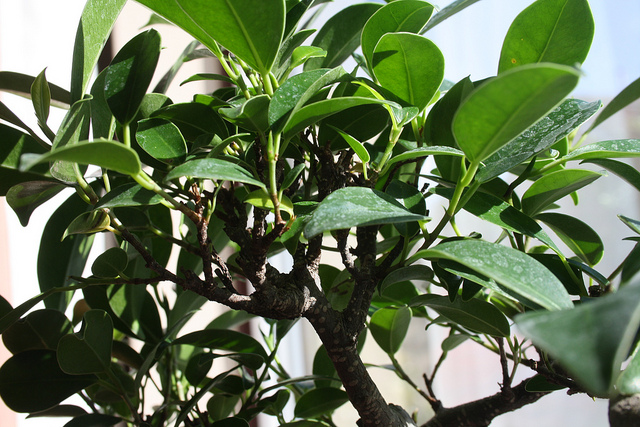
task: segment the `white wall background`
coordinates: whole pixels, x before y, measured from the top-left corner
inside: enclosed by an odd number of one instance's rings
[[[84,2],[80,0],[0,0],[0,69],[36,75],[46,67],[48,80],[64,87],[69,87],[71,57],[76,27]],[[640,56],[637,49],[640,44],[640,3],[636,0],[590,0],[596,20],[596,34],[591,53],[583,67],[585,75],[575,93],[576,97],[591,101],[597,99],[609,100],[620,90],[640,75]],[[532,0],[482,0],[459,15],[442,24],[426,34],[443,50],[446,62],[446,78],[455,81],[469,74],[475,80],[495,74],[502,40],[512,19]],[[589,196],[582,195],[582,203],[575,214],[599,231],[605,228],[612,234],[601,269],[608,274],[630,248],[630,244],[617,244],[627,234],[625,227],[620,225],[614,215],[619,213],[639,219],[637,194],[615,177],[602,178]],[[437,384],[437,392],[446,405],[450,406],[497,392],[500,379],[497,358],[469,345],[453,353],[443,368],[448,380]],[[566,396],[557,393],[514,414],[501,417],[491,424],[499,427],[556,426],[564,425],[594,427],[606,426],[606,405],[583,396]],[[0,223],[0,239],[5,227],[10,247],[9,261],[13,304],[17,305],[36,293],[37,288],[35,266],[40,232],[48,216],[43,210],[34,214],[28,227],[22,228],[13,213],[5,206],[7,224]],[[402,356],[417,378],[432,366],[436,354],[418,326]],[[407,409],[418,408],[422,411],[428,406],[407,388],[391,389],[386,385],[395,383],[395,376],[377,369],[373,371],[389,401],[407,402]],[[611,139],[639,137],[638,114],[622,114],[611,120],[607,131],[591,136]],[[144,23],[148,15],[140,9],[128,7],[124,14],[134,21],[123,22],[116,44],[121,45],[139,29],[139,22]],[[35,121],[28,102],[0,93],[0,99],[17,110],[21,110],[20,117],[35,128]],[[170,63],[188,41],[173,32],[164,43],[175,42],[175,50],[162,53]],[[28,420],[19,422],[20,426],[62,425],[60,421]],[[349,410],[343,410],[341,426],[353,425],[356,418]],[[328,14],[355,2],[346,0],[337,0],[326,10]],[[1,414],[0,425],[9,426],[12,420]],[[303,341],[299,331],[292,341]],[[62,117],[61,113],[51,117],[54,122]],[[450,1],[442,0],[438,5],[444,7]],[[295,359],[295,350],[290,357]]]

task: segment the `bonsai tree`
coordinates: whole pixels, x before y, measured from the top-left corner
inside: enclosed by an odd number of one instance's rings
[[[639,248],[634,249],[615,271],[596,271],[604,246],[596,231],[555,204],[605,175],[592,169],[607,169],[638,188],[639,171],[615,158],[640,157],[640,140],[609,140],[583,145],[588,133],[640,95],[637,80],[597,114],[602,104],[571,98],[595,31],[587,0],[538,0],[519,14],[504,39],[496,77],[449,82],[441,50],[427,38],[430,29],[476,1],[458,0],[439,12],[423,0],[353,4],[332,17],[314,34],[313,18],[324,1],[302,0],[138,0],[157,15],[193,36],[195,40],[154,89],[149,88],[162,46],[158,31],[142,30],[117,53],[108,67],[92,77],[97,60],[125,0],[88,0],[77,31],[70,91],[48,83],[44,71],[36,77],[0,71],[0,88],[31,97],[40,129],[31,129],[0,103],[1,192],[25,226],[34,210],[67,187],[76,191],[53,212],[42,235],[38,260],[40,294],[14,308],[4,299],[0,305],[0,332],[12,356],[0,369],[0,396],[12,410],[38,416],[72,416],[68,425],[207,426],[245,426],[260,413],[274,416],[282,426],[332,426],[332,411],[348,402],[359,412],[359,425],[406,426],[416,422],[401,406],[385,400],[369,374],[362,343],[373,340],[388,356],[391,369],[425,399],[421,412],[434,414],[424,426],[486,426],[497,416],[522,407],[557,389],[612,399],[611,425],[627,425],[638,393],[640,358],[635,352],[640,321]],[[453,408],[440,400],[433,382],[447,354],[466,339],[492,351],[504,377],[496,394]],[[428,321],[427,334],[441,327],[447,332],[436,368],[421,378],[410,377],[396,357],[413,318]],[[280,343],[296,321],[308,322],[322,342],[308,376],[292,378],[277,356]],[[215,57],[225,74],[197,74],[187,81],[211,79],[224,83],[212,93],[195,93],[191,102],[173,103],[164,93],[183,61]],[[207,300],[231,309],[189,334],[182,327]],[[495,241],[476,233],[463,235],[455,221],[472,215],[500,232]],[[258,316],[270,326],[261,341],[234,328]],[[82,275],[96,233],[107,233],[109,245]],[[69,109],[56,131],[47,122],[51,104]],[[621,216],[634,241],[640,239],[640,221]],[[292,259],[290,271],[278,271],[271,262],[275,254]],[[515,369],[531,371],[527,380],[514,384]],[[72,394],[82,397],[84,407],[62,403]],[[326,262],[329,252],[338,254],[339,266]],[[178,251],[177,263],[169,262],[171,250]],[[294,403],[293,417],[283,409]],[[357,66],[342,67],[352,57]]]

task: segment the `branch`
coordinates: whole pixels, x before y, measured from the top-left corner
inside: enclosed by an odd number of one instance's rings
[[[461,405],[451,408],[444,408],[438,411],[433,418],[420,427],[488,427],[492,420],[498,416],[518,409],[524,406],[535,402],[549,392],[528,392],[525,388],[528,378],[516,386],[511,388],[512,393],[511,398],[501,391],[491,396]]]

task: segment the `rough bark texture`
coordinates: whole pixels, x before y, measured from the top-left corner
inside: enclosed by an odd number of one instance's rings
[[[634,394],[636,395],[618,396],[610,400],[609,405],[609,421],[611,427],[635,427],[640,426],[640,394]]]

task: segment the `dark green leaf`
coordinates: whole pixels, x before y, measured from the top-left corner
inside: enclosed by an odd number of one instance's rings
[[[247,170],[236,164],[222,159],[206,158],[208,159],[198,159],[187,162],[175,168],[165,177],[165,181],[169,181],[184,176],[207,179],[228,181],[237,182],[254,185],[264,189],[266,189],[265,185],[261,182],[255,179]]]
[[[598,116],[587,131],[589,132],[604,121],[633,102],[640,98],[640,77],[626,87],[617,95],[607,105]]]
[[[179,319],[190,312],[197,311],[207,300],[206,298],[191,291],[186,290],[186,291],[180,293],[172,309],[169,313],[167,321],[168,327],[170,328],[178,323]]]
[[[640,269],[640,245],[636,243],[636,245],[625,259],[623,265],[621,275],[621,279],[623,285],[627,283],[634,278]]]
[[[366,23],[362,31],[361,42],[362,52],[371,70],[372,59],[374,50],[377,44],[383,35],[390,33],[406,32],[407,33],[418,33],[425,25],[431,16],[434,10],[433,5],[421,0],[407,0],[400,2],[392,2],[386,5],[374,13]]]
[[[600,101],[589,103],[575,99],[567,99],[553,111],[504,146],[484,161],[476,176],[479,181],[486,182],[511,169],[515,166],[550,148],[558,141],[567,136],[598,111],[601,105]]]
[[[130,183],[115,188],[101,198],[95,208],[110,208],[136,206],[156,205],[162,202],[163,198],[155,193],[143,188],[138,184]]]
[[[602,176],[603,173],[577,169],[563,169],[543,176],[532,184],[522,197],[522,207],[524,212],[529,215],[534,215],[540,212],[556,201],[591,183]]]
[[[65,186],[54,182],[46,181],[31,181],[15,185],[9,189],[6,194],[6,201],[18,217],[22,226],[27,226],[31,215],[34,210],[60,192]]]
[[[409,280],[431,281],[434,277],[434,273],[432,269],[425,265],[416,265],[418,264],[400,268],[389,273],[383,280],[380,286],[380,293],[383,293],[386,288],[397,283],[400,283]]]
[[[386,194],[368,188],[358,187],[349,187],[335,191],[325,198],[318,206],[314,212],[311,219],[305,227],[304,234],[307,239],[326,231],[351,228],[351,227],[395,223],[414,221],[428,219],[423,215],[415,214],[407,210],[394,199]]]
[[[160,36],[156,30],[148,30],[134,37],[117,53],[108,68],[105,77],[105,97],[111,111],[120,124],[127,125],[135,117],[144,96],[149,86],[157,64],[161,47]]]
[[[457,298],[452,302],[446,297],[435,297],[432,295],[421,295],[413,299],[410,306],[426,306],[433,309],[441,315],[465,328],[475,332],[495,336],[508,337],[510,334],[510,328],[509,323],[504,315],[496,307],[489,303],[474,298],[467,301]]]
[[[209,106],[196,102],[189,102],[169,105],[157,110],[154,110],[151,114],[152,117],[167,119],[177,125],[186,140],[193,141],[198,137],[204,134],[212,134],[217,135],[223,139],[229,137],[227,127],[219,115]]]
[[[125,6],[126,0],[89,0],[85,4],[77,30],[73,54],[71,88],[71,101],[76,102],[82,98],[88,86],[103,48],[106,43],[112,28],[121,10]]]
[[[611,393],[620,371],[621,363],[627,358],[640,324],[640,288],[637,283],[625,287],[616,293],[595,299],[570,310],[528,313],[516,317],[516,324],[521,332],[543,350],[547,352],[587,390],[597,396],[606,397]]]
[[[122,422],[125,421],[121,418],[103,414],[88,414],[73,418],[70,422],[69,420],[63,427],[85,427],[89,426],[94,427],[110,427]]]
[[[98,379],[92,375],[68,375],[61,370],[56,359],[56,352],[51,350],[32,350],[17,354],[6,361],[0,369],[0,395],[8,407],[14,411],[26,413],[44,411],[56,405],[70,396],[94,383]]]
[[[49,116],[50,109],[51,95],[49,85],[46,79],[45,73],[46,69],[45,68],[35,79],[31,87],[31,97],[38,123],[41,128],[46,134],[49,130],[46,124]]]
[[[214,349],[222,349],[244,353],[253,353],[262,356],[264,360],[267,360],[267,355],[265,349],[255,339],[248,335],[231,330],[209,329],[199,331],[187,334],[173,341],[172,345],[190,345],[198,347]]]
[[[375,312],[371,317],[369,325],[369,329],[373,337],[382,350],[390,354],[395,354],[399,349],[405,337],[408,330],[412,315],[411,309],[407,307],[399,308],[383,308]]]
[[[86,98],[76,102],[73,104],[64,119],[54,139],[52,149],[55,150],[68,147],[77,144],[79,141],[88,139],[89,134],[91,111],[91,99]],[[76,174],[78,173],[77,166],[73,161],[56,161],[51,165],[50,170],[51,174],[56,178],[64,182],[73,183],[77,182]],[[24,170],[23,165],[26,161],[26,155],[21,162],[21,170]],[[53,160],[68,160],[66,159],[50,159]]]
[[[294,412],[295,416],[301,418],[313,418],[333,411],[341,406],[349,400],[345,391],[335,388],[329,387],[312,389],[303,394],[297,401]]]
[[[536,219],[540,220],[549,226],[575,254],[586,263],[592,266],[598,263],[602,258],[604,254],[604,245],[599,235],[589,226],[575,217],[563,214],[547,212],[536,215]]]
[[[570,297],[564,287],[554,275],[541,264],[526,254],[514,249],[505,246],[475,239],[460,240],[444,242],[430,249],[419,251],[408,262],[422,258],[429,259],[444,259],[457,262],[495,281],[510,291],[524,298],[523,303],[534,304],[550,310],[555,310],[574,307]]]
[[[118,247],[114,247],[108,249],[97,257],[91,268],[92,274],[98,277],[107,278],[113,278],[117,277],[126,269],[128,262],[128,256],[125,250]]]
[[[572,66],[582,63],[587,56],[593,39],[594,31],[594,20],[587,0],[540,0],[532,4],[519,14],[513,22],[505,38],[501,53],[499,64],[499,74],[512,68],[527,64],[545,62]]]
[[[69,225],[62,235],[62,241],[68,236],[75,234],[90,234],[103,231],[110,225],[110,218],[107,211],[104,208],[84,213],[74,219]]]
[[[331,17],[324,25],[313,40],[312,45],[319,47],[328,52],[326,58],[315,58],[306,62],[304,69],[309,70],[320,68],[333,68],[342,64],[355,50],[360,44],[360,40],[362,29],[367,21],[381,6],[380,4],[368,3],[362,3],[349,6]]]
[[[640,171],[631,165],[620,161],[609,159],[588,159],[582,163],[589,163],[597,165],[604,168],[608,171],[613,173],[623,179],[634,187],[640,192]]]
[[[65,315],[60,311],[49,309],[43,309],[31,312],[24,318],[12,324],[2,335],[2,339],[6,348],[14,354],[24,351],[40,349],[56,350],[60,338],[69,333],[73,332],[73,327]]]
[[[53,150],[48,153],[41,155],[24,154],[22,158],[21,170],[28,170],[39,163],[60,160],[88,165],[91,164],[125,174],[135,176],[141,171],[141,164],[137,154],[135,151],[121,143],[113,141],[99,141],[93,142],[87,141],[83,141],[76,144],[66,146]]]
[[[383,36],[376,45],[372,58],[372,71],[381,87],[389,91],[405,104],[417,107],[420,112],[428,105],[442,82],[444,74],[444,57],[436,45],[429,40],[419,35],[407,33],[388,33]]]
[[[216,421],[210,425],[213,427],[248,427],[251,425],[247,421],[241,418],[232,417]]]
[[[35,77],[28,75],[15,72],[5,71],[0,71],[0,91],[4,91],[25,97],[31,97],[31,87],[35,81]],[[51,96],[51,105],[61,108],[68,108],[71,103],[71,99],[70,94],[67,90],[53,84],[49,84]]]
[[[66,373],[76,375],[106,372],[111,364],[111,354],[113,330],[113,324],[111,318],[103,310],[90,310],[84,314],[82,330],[78,334],[66,335],[60,339],[57,351],[57,358],[61,369]]]
[[[220,115],[230,122],[244,129],[251,131],[265,132],[269,129],[268,114],[270,99],[268,95],[259,95],[251,98],[245,101],[240,105],[236,107],[223,108],[219,109]]]
[[[105,68],[96,78],[91,88],[91,123],[93,140],[104,139],[111,139],[115,133],[116,129],[116,123],[106,100],[104,90],[107,71]]]
[[[637,346],[635,351],[627,366],[619,377],[616,383],[616,390],[622,395],[632,395],[640,393],[640,358]]]
[[[170,165],[183,163],[186,158],[187,150],[185,141],[178,127],[166,119],[154,118],[138,121],[136,133],[136,139],[141,148],[154,158]]]
[[[570,67],[550,64],[531,64],[515,68],[492,79],[480,86],[466,99],[458,110],[453,121],[453,131],[458,144],[470,161],[480,163],[543,117],[566,97],[578,83],[579,72]]]

